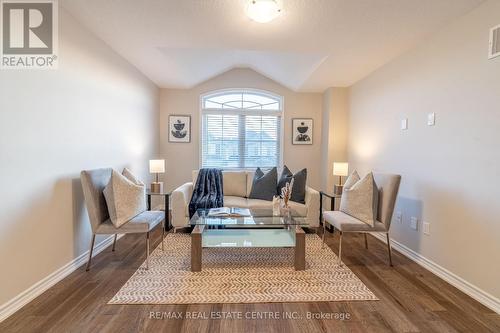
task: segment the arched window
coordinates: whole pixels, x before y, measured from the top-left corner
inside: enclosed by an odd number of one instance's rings
[[[201,97],[202,134],[201,139],[201,167],[215,167],[227,169],[236,168],[277,167],[281,165],[282,147],[282,114],[283,98],[269,92],[247,89],[239,89],[237,90],[226,90],[209,93]]]

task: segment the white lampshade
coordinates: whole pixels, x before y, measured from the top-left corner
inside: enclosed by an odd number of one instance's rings
[[[257,22],[262,23],[266,23],[271,21],[279,15],[281,10],[276,0],[249,0],[246,11],[247,16],[251,19]]]
[[[333,165],[333,175],[336,176],[348,176],[348,163],[346,162],[334,162]]]
[[[149,163],[149,167],[150,173],[164,173],[165,171],[165,160],[161,159],[162,160],[150,160]]]

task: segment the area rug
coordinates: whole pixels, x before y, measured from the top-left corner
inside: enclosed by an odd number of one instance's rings
[[[294,252],[293,248],[211,248],[203,249],[203,268],[201,272],[190,272],[190,234],[167,234],[165,241],[165,252],[161,251],[161,246],[157,247],[150,257],[150,270],[145,270],[145,262],[107,304],[177,304],[298,302],[377,300],[377,298],[346,265],[337,265],[337,257],[331,249],[326,246],[322,248],[322,240],[316,234],[306,234],[306,271],[295,271],[293,266]]]

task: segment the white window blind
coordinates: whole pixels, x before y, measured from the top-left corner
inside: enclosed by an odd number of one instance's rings
[[[273,167],[281,164],[281,125],[282,120],[281,107],[281,98],[259,92],[232,91],[213,94],[202,98],[202,136],[201,141],[202,167],[214,167],[226,169],[239,168]]]

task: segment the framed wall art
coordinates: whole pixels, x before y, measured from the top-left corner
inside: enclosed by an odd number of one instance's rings
[[[297,145],[313,145],[313,118],[292,118],[292,144]]]
[[[169,115],[169,142],[178,143],[189,143],[191,139],[191,116],[187,115]]]

